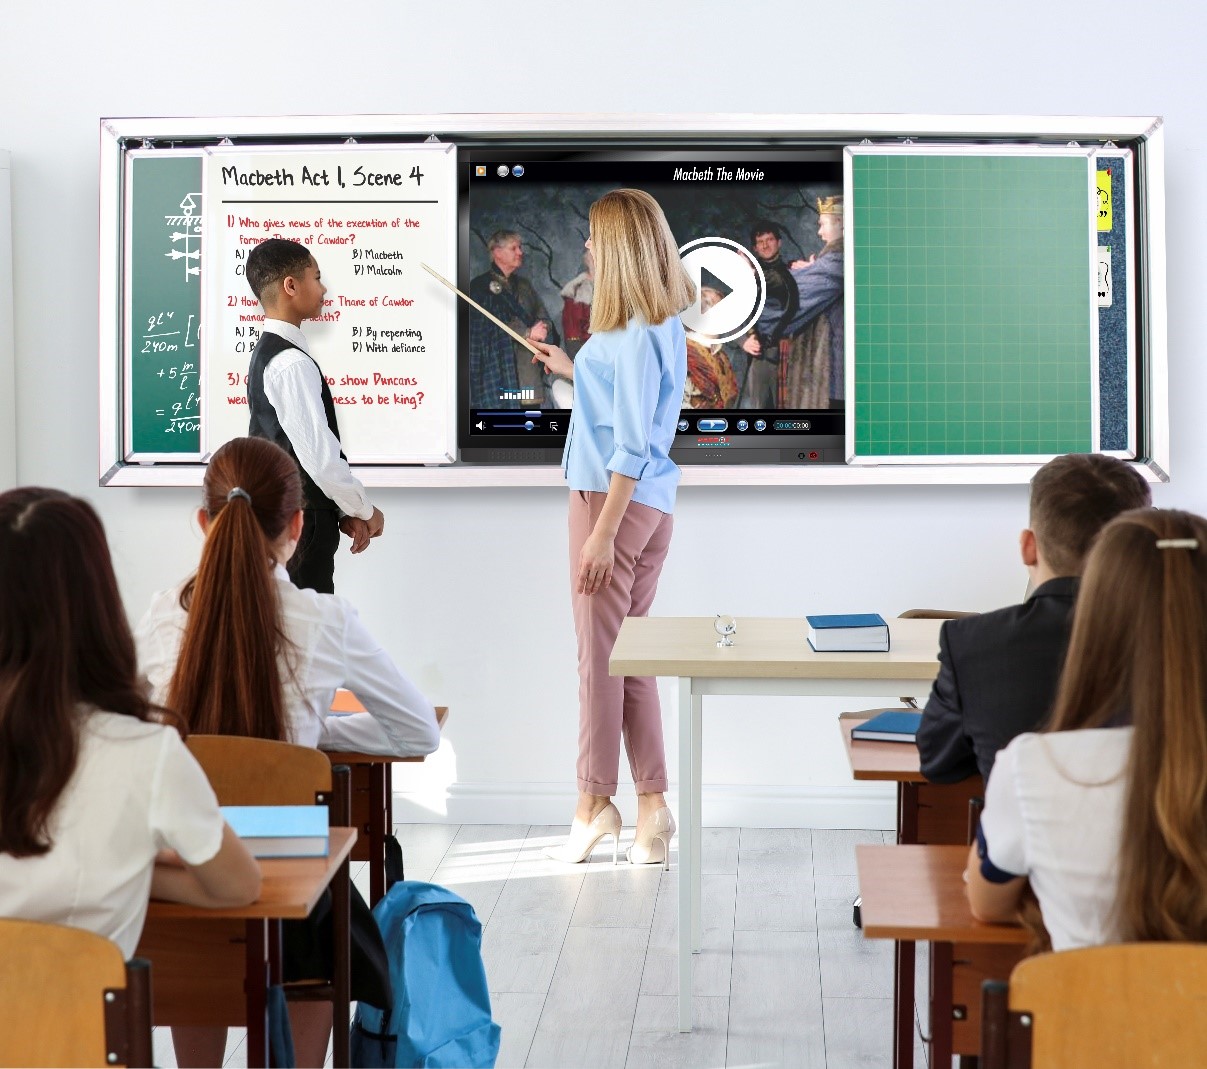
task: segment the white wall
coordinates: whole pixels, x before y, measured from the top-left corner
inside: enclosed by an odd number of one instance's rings
[[[1115,0],[979,5],[947,0],[927,4],[767,2],[748,6],[710,0],[660,5],[621,0],[605,5],[377,2],[185,5],[174,0],[129,0],[65,16],[54,4],[11,4],[0,46],[0,146],[12,150],[18,479],[68,488],[93,500],[104,514],[131,615],[195,564],[198,540],[188,518],[197,495],[185,490],[97,489],[96,378],[97,120],[102,116],[521,111],[1157,114],[1167,117],[1170,366],[1173,484],[1157,490],[1157,502],[1207,510],[1200,473],[1207,439],[1202,250],[1207,247],[1207,219],[1201,194],[1207,162],[1198,8],[1187,0],[1137,6]],[[401,774],[433,808],[456,819],[560,821],[569,815],[576,733],[576,683],[566,577],[562,490],[379,491],[388,533],[362,557],[342,556],[336,582],[410,673],[453,713],[441,754],[418,773]],[[784,615],[875,608],[888,615],[918,604],[986,609],[1018,599],[1025,581],[1014,542],[1025,515],[1025,487],[685,489],[676,516],[676,539],[655,611],[662,614]],[[885,795],[851,789],[832,717],[839,702],[717,699],[706,705],[705,817],[711,823],[890,823]],[[674,707],[668,690],[667,735],[674,738]]]
[[[11,235],[11,158],[8,152],[0,148],[0,490],[16,485],[16,467],[15,366],[13,326]]]

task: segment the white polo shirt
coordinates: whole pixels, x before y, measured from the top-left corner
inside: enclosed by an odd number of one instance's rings
[[[80,743],[77,767],[57,805],[49,827],[53,847],[47,855],[19,858],[0,852],[0,916],[55,923],[91,930],[116,942],[127,959],[134,954],[145,920],[155,856],[160,849],[172,848],[190,865],[212,861],[221,846],[224,823],[209,781],[174,728],[108,712],[80,712]]]

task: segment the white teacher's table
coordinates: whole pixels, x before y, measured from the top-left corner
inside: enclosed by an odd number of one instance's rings
[[[704,695],[856,696],[893,698],[926,692],[937,673],[938,632],[942,621],[921,619],[889,620],[891,649],[886,653],[814,653],[806,641],[808,626],[803,618],[739,618],[733,647],[718,647],[713,618],[627,618],[623,623],[609,664],[612,675],[677,677],[679,681],[679,938],[679,1031],[691,1031],[692,956],[701,946],[700,888],[702,709]]]

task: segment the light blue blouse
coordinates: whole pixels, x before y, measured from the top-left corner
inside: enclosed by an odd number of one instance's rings
[[[671,514],[681,472],[669,456],[680,414],[687,370],[685,329],[676,315],[653,327],[635,318],[622,329],[593,334],[576,356],[574,401],[562,466],[571,490],[607,492],[612,471],[638,480],[632,500]]]

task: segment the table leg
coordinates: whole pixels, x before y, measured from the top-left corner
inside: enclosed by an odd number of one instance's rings
[[[691,828],[691,869],[692,951],[698,954],[702,948],[702,912],[701,891],[702,849],[702,695],[693,694],[691,700],[692,732],[692,773],[693,795],[692,807],[693,821]],[[681,860],[681,874],[684,867]]]
[[[692,831],[694,816],[692,809],[695,792],[693,781],[694,760],[693,741],[693,698],[690,678],[679,678],[679,842],[678,911],[679,1032],[692,1031],[692,964],[691,939],[693,930],[692,907]]]
[[[252,1067],[266,1067],[270,1064],[269,1055],[269,1031],[267,1017],[267,993],[271,980],[267,922],[263,919],[248,919],[245,924],[246,940],[245,991],[247,1034],[247,1066]]]

